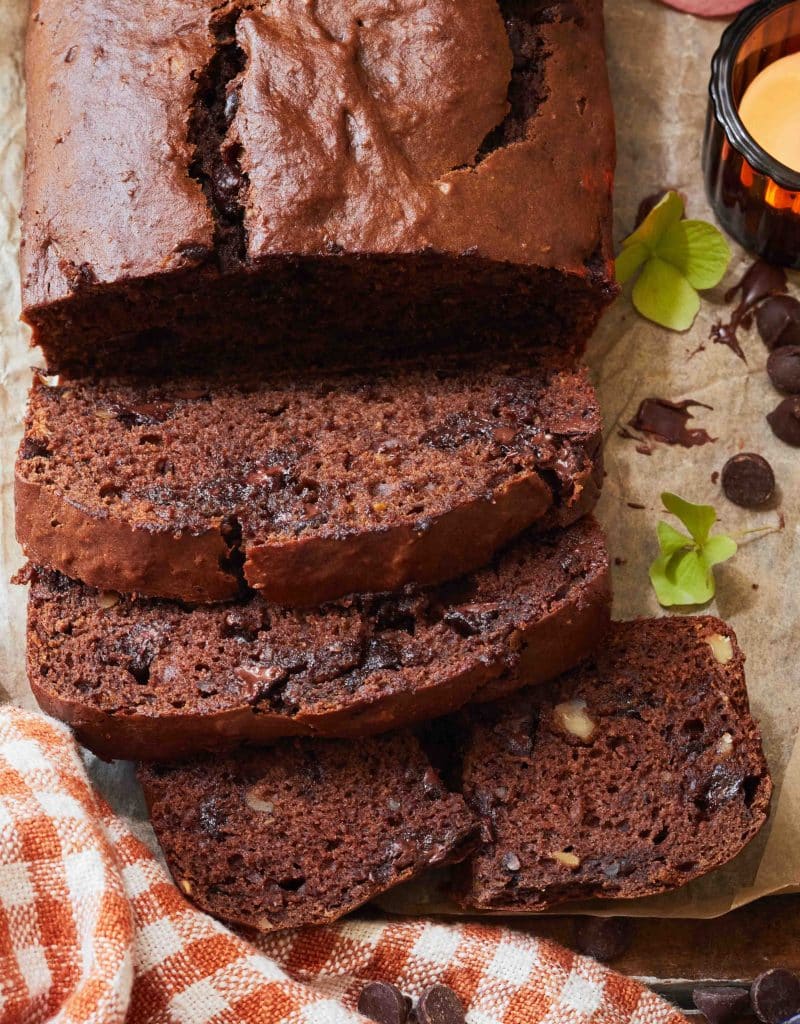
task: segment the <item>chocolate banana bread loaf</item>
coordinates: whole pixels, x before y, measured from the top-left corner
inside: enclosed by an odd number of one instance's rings
[[[268,600],[292,606],[313,606],[352,592],[394,591],[408,583],[435,584],[484,566],[499,548],[533,524],[543,529],[567,525],[594,506],[601,481],[601,423],[595,395],[584,370],[559,369],[553,360],[523,374],[502,371],[498,368],[482,371],[411,369],[393,373],[244,384],[191,381],[151,384],[37,379],[33,387],[16,472],[16,529],[28,558],[98,588],[201,603],[237,597],[245,584],[261,591]]]
[[[28,113],[21,266],[24,314],[52,369],[71,373],[203,369],[211,351],[249,367],[258,353],[268,363],[301,368],[320,363],[360,367],[368,353],[389,356],[451,345],[463,352],[547,341],[580,347],[615,293],[610,242],[614,133],[605,64],[601,0],[345,0],[246,2],[242,0],[32,0],[26,58]]]
[[[601,647],[578,668],[545,687],[525,691],[470,715],[463,767],[463,794],[482,822],[483,843],[469,863],[459,897],[464,906],[481,910],[536,911],[571,899],[639,897],[675,889],[732,859],[757,833],[768,816],[771,784],[758,727],[750,715],[741,653],[732,629],[714,617],[698,616],[615,623]]]
[[[332,921],[423,870],[465,856],[476,826],[461,797],[446,791],[415,740],[408,734],[398,733],[353,743],[327,740],[286,740],[271,748],[240,753],[226,758],[203,758],[182,766],[146,765],[139,769],[155,832],[177,884],[196,905],[226,921],[263,932]]]
[[[598,644],[607,627],[610,601],[607,558],[602,531],[590,518],[559,532],[519,540],[487,567],[461,580],[418,591],[408,588],[396,595],[352,596],[314,610],[291,610],[254,596],[233,604],[190,608],[176,602],[122,598],[117,593],[93,590],[52,571],[33,569],[28,618],[28,677],[43,710],[73,725],[79,740],[103,757],[156,760],[292,735],[361,736],[447,713],[472,700],[491,700],[524,684],[545,681],[575,664]]]

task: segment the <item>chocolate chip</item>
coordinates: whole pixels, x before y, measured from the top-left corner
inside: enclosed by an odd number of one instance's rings
[[[784,399],[766,418],[775,436],[787,444],[796,447],[800,447],[800,397],[793,396]]]
[[[770,355],[767,362],[767,371],[772,382],[777,390],[791,394],[800,394],[800,345],[787,345],[776,349]]]
[[[730,986],[709,986],[693,990],[692,997],[696,1008],[704,1014],[709,1024],[729,1024],[748,1012],[750,1002],[747,989]]]
[[[771,350],[780,346],[800,344],[800,301],[788,295],[777,295],[769,298],[758,307],[756,314],[756,321],[759,333],[766,346]]]
[[[420,1024],[465,1024],[465,1014],[464,1009],[456,993],[450,987],[440,984],[436,984],[425,990],[420,997],[416,1010],[417,1019]]]
[[[363,989],[358,999],[357,1008],[358,1012],[378,1024],[403,1024],[407,1021],[410,1005],[410,1000],[402,994],[398,988],[391,984],[383,982],[369,982]]]
[[[629,948],[634,932],[633,922],[625,918],[608,918],[586,917],[576,922],[575,944],[579,952],[602,962],[609,962],[620,956]]]
[[[773,471],[766,459],[755,453],[740,453],[731,457],[725,464],[722,471],[722,487],[727,498],[735,504],[745,508],[753,508],[763,505],[773,497],[775,488],[775,479]]]
[[[776,968],[764,972],[757,977],[753,983],[750,995],[753,1010],[762,1024],[781,1024],[800,1010],[800,979],[791,971],[781,968]]]

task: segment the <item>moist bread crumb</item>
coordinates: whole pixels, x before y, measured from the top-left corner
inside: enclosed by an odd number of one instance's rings
[[[238,753],[225,758],[202,758],[185,765],[148,765],[138,768],[155,832],[177,885],[194,904],[228,922],[264,932],[332,921],[427,868],[460,859],[468,852],[476,826],[460,795],[447,792],[412,736],[398,733],[353,743],[318,740],[286,740],[271,748]]]
[[[195,752],[299,734],[358,737],[451,712],[471,700],[490,700],[528,683],[543,681],[573,666],[599,643],[608,625],[610,603],[608,563],[602,530],[589,518],[543,537],[523,537],[484,568],[460,580],[417,591],[409,588],[398,594],[352,596],[311,610],[289,610],[254,596],[230,605],[190,607],[178,603],[130,598],[89,588],[50,570],[29,569],[28,677],[42,709],[73,726],[80,741],[104,758],[175,759]]]
[[[236,598],[247,585],[282,605],[311,607],[353,592],[395,591],[408,583],[427,585],[458,577],[487,563],[498,550],[532,524],[543,530],[569,524],[594,506],[602,480],[601,423],[595,392],[584,369],[567,369],[553,356],[516,372],[495,359],[493,369],[415,368],[384,374],[230,381],[205,378],[146,384],[112,380],[55,382],[39,375],[33,385],[16,468],[16,530],[29,559],[95,587],[196,603]]]
[[[744,676],[744,657],[729,626],[711,616],[675,617],[614,623],[602,645],[581,666],[544,687],[522,691],[510,698],[467,714],[463,769],[463,794],[482,822],[482,845],[464,868],[457,899],[470,909],[534,912],[572,899],[641,897],[675,889],[729,861],[750,842],[767,819],[772,786],[758,728],[750,714]]]

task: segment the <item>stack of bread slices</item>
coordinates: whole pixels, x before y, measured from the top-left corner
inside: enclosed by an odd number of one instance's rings
[[[137,759],[155,830],[176,880],[189,898],[224,920],[263,931],[330,921],[421,872],[446,870],[451,897],[469,910],[534,911],[574,898],[639,896],[675,888],[732,858],[756,833],[767,817],[771,785],[745,691],[742,654],[729,627],[707,616],[611,624],[608,560],[602,529],[591,516],[603,480],[601,410],[579,354],[615,288],[609,247],[613,133],[604,64],[600,0],[400,3],[253,4],[174,0],[106,13],[103,4],[37,0],[28,39],[29,137],[22,264],[26,315],[49,366],[34,379],[16,473],[17,534],[29,561],[28,678],[42,709],[72,725],[80,741],[103,758]]]

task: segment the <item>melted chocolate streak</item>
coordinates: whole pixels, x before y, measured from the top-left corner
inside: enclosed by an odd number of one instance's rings
[[[787,278],[783,269],[759,260],[750,267],[739,282],[726,292],[725,301],[730,304],[739,292],[741,296],[739,304],[732,313],[730,319],[727,323],[719,321],[712,325],[710,339],[716,343],[727,345],[742,361],[747,362],[739,340],[738,333],[740,327],[748,328],[751,324],[754,310],[761,302],[770,297],[787,291]]]
[[[676,403],[663,398],[651,397],[642,401],[633,419],[629,421],[628,427],[668,444],[677,444],[687,448],[715,442],[716,438],[711,437],[704,428],[688,428],[688,421],[694,417],[689,409],[693,407],[712,409],[710,405],[689,399]],[[631,433],[625,426],[618,431],[620,437],[638,442],[636,450],[641,454],[652,455],[653,449],[643,439]]]

